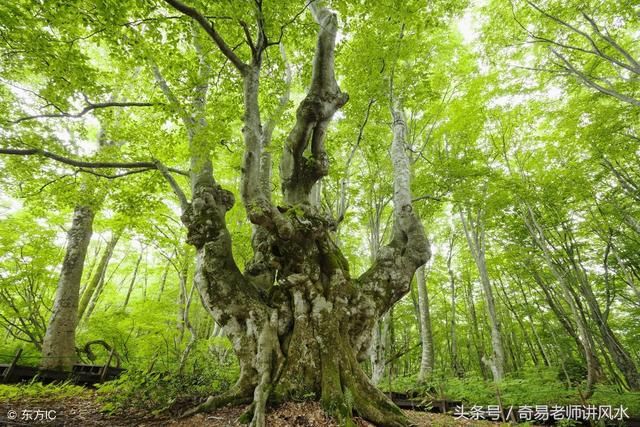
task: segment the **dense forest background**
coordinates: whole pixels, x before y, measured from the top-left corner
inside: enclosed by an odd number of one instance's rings
[[[431,259],[416,272],[407,295],[376,321],[369,358],[361,364],[374,383],[386,390],[421,389],[424,393],[481,404],[590,402],[623,405],[640,414],[640,7],[634,1],[368,1],[335,1],[330,4],[340,17],[335,56],[336,78],[349,100],[334,116],[324,141],[331,168],[316,189],[321,211],[336,219],[333,239],[347,260],[352,278],[363,274],[393,233],[394,166],[388,149],[394,136],[389,89],[402,99],[406,123],[405,147],[411,174],[412,205],[430,241]],[[194,282],[196,249],[187,244],[178,199],[154,163],[133,168],[94,168],[81,162],[158,162],[179,171],[190,169],[189,121],[194,110],[206,118],[207,127],[199,137],[210,151],[216,180],[240,200],[241,173],[244,169],[242,84],[231,62],[194,21],[162,1],[19,1],[0,4],[0,363],[10,363],[18,347],[24,349],[20,362],[40,366],[74,210],[83,205],[93,211],[92,233],[81,273],[75,347],[81,350],[88,341],[103,340],[115,349],[128,373],[104,389],[115,391],[107,405],[112,411],[132,404],[159,410],[188,395],[206,395],[231,387],[240,372],[231,342],[203,304]],[[265,50],[259,101],[272,142],[264,151],[277,161],[310,81],[316,28],[304,2],[263,2],[264,29],[273,45]],[[251,57],[254,2],[193,2],[241,59]],[[252,226],[238,202],[225,216],[237,265],[242,270],[252,261]],[[95,363],[104,363],[109,351],[95,350]],[[208,103],[199,105],[201,86],[207,85]],[[270,184],[277,194],[279,172],[275,166]],[[187,178],[176,172],[174,180],[187,187]]]

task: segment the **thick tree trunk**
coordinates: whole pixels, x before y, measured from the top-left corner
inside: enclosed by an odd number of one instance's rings
[[[160,169],[180,200],[183,211],[182,220],[187,228],[187,241],[196,248],[195,283],[205,305],[231,342],[239,361],[240,375],[235,386],[220,396],[212,397],[189,413],[207,410],[230,403],[251,402],[250,408],[243,418],[256,427],[264,427],[266,401],[311,396],[318,398],[327,412],[337,418],[342,425],[354,425],[352,417],[355,413],[379,426],[405,426],[409,424],[403,413],[383,394],[372,385],[359,364],[367,357],[374,322],[407,293],[415,270],[427,261],[430,254],[423,228],[411,205],[409,162],[404,149],[406,125],[400,111],[394,111],[392,154],[394,170],[394,229],[392,241],[380,249],[371,268],[357,279],[351,278],[346,261],[333,240],[336,221],[326,216],[312,201],[311,191],[328,171],[328,157],[323,143],[333,114],[347,102],[348,96],[340,91],[334,72],[335,39],[338,31],[336,14],[323,6],[322,0],[305,3],[319,27],[310,87],[306,96],[298,106],[295,123],[287,137],[280,163],[280,172],[283,206],[274,207],[269,190],[271,165],[261,164],[271,159],[264,153],[270,138],[270,126],[262,126],[258,98],[262,54],[267,47],[260,2],[255,2],[257,31],[254,39],[245,32],[251,51],[251,62],[244,63],[199,12],[177,0],[166,0],[170,5],[198,22],[239,72],[243,80],[244,120],[243,134],[245,149],[241,171],[240,195],[249,220],[253,226],[252,242],[254,257],[241,273],[233,259],[231,240],[224,217],[234,203],[234,194],[221,188],[214,179],[206,142],[197,136],[206,124],[203,107],[207,88],[202,84],[193,113],[180,106],[156,67],[156,80],[170,102],[181,112],[190,138],[192,201],[188,202],[183,192],[165,169]],[[207,75],[201,63],[200,75]]]
[[[231,259],[229,234],[222,221],[225,207],[230,207],[231,195],[218,187],[199,188],[190,209],[182,216],[189,229],[189,240],[197,249],[196,284],[207,306],[232,342],[240,362],[241,374],[237,385],[224,395],[209,399],[199,410],[209,409],[230,402],[253,401],[253,423],[260,426],[262,421],[255,416],[263,411],[267,396],[279,399],[317,395],[328,411],[346,423],[354,412],[381,425],[407,425],[404,416],[390,401],[371,384],[358,363],[355,348],[362,348],[363,332],[359,319],[369,319],[375,315],[375,306],[386,307],[389,303],[383,295],[367,297],[350,277],[345,260],[330,238],[323,219],[308,208],[308,212],[291,223],[295,233],[285,241],[274,239],[270,262],[278,264],[280,280],[264,294],[244,278]],[[360,278],[362,282],[402,272],[407,290],[415,263],[403,267],[404,256],[394,250],[389,259],[394,265],[384,273],[379,268]],[[419,260],[424,259],[425,249]]]
[[[92,233],[92,227],[94,215],[93,211],[88,206],[79,206],[74,209],[73,221],[68,233],[67,247],[58,283],[52,312],[43,342],[41,368],[65,371],[70,371],[76,359],[75,344],[75,332],[77,324],[79,292],[85,258]]]
[[[425,266],[423,265],[418,269],[416,274],[418,291],[418,298],[420,315],[422,350],[420,368],[418,376],[418,382],[423,383],[428,379],[434,368],[434,354],[432,333],[428,294],[425,275]]]

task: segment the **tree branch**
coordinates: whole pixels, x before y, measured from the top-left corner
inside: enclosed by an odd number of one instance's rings
[[[594,20],[590,16],[583,12],[582,13],[583,17],[587,20],[595,32],[604,40],[611,46],[621,54],[629,61],[631,65],[619,61],[612,57],[606,56],[606,60],[607,59],[624,68],[637,74],[640,74],[640,64],[624,49],[612,38],[611,38],[609,34],[604,34]]]
[[[393,85],[391,81],[390,87],[391,115],[393,119],[393,137],[390,151],[393,167],[393,231],[391,241],[379,250],[371,267],[357,279],[361,286],[361,291],[352,303],[355,307],[352,321],[361,325],[353,327],[351,334],[360,353],[375,320],[382,315],[410,290],[410,284],[416,270],[427,262],[431,255],[430,246],[420,219],[413,210],[410,186],[410,163],[405,149],[406,143],[407,127],[400,99],[393,98]],[[362,314],[368,312],[368,317]]]
[[[177,112],[180,117],[188,130],[192,125],[192,119],[181,104],[169,86],[158,66],[153,59],[149,59],[153,74],[157,84],[172,108]]]
[[[254,62],[257,61],[259,54],[250,32],[250,30],[248,24],[244,21],[240,20],[239,23],[243,30],[247,43],[251,49],[252,55]]]
[[[260,183],[263,195],[269,199],[271,194],[272,160],[269,148],[275,128],[281,117],[285,112],[290,99],[292,79],[293,75],[291,67],[288,61],[284,45],[280,44],[280,51],[285,69],[285,90],[279,99],[279,103],[276,109],[268,119],[263,129],[262,136],[262,150],[260,164]]]
[[[130,175],[131,175],[148,171],[153,170],[153,168],[145,168],[133,170],[119,174],[112,175],[99,173],[88,169],[80,168],[79,171],[81,172],[88,173],[95,176],[104,178],[109,179],[115,179]]]
[[[0,148],[0,154],[13,155],[20,155],[24,156],[33,155],[46,157],[64,164],[80,168],[93,168],[97,169],[104,168],[127,169],[140,169],[147,168],[147,170],[156,169],[156,165],[152,162],[132,162],[128,163],[122,162],[90,162],[77,160],[66,157],[40,149],[14,149],[10,148],[8,149]],[[188,177],[189,173],[173,168],[168,168],[169,171]]]
[[[103,103],[90,103],[79,112],[77,113],[69,113],[65,112],[57,113],[36,115],[23,117],[11,122],[13,124],[21,123],[21,122],[43,118],[80,118],[92,110],[117,107],[147,107],[161,105],[157,103],[135,102],[105,102]]]
[[[281,43],[280,48],[281,56],[284,64],[285,72],[285,76],[284,80],[285,84],[285,91],[280,98],[278,106],[274,112],[266,122],[263,134],[263,145],[268,146],[271,140],[273,132],[274,131],[278,121],[284,112],[290,99],[292,79],[293,77],[292,69],[287,57],[285,47]]]
[[[364,133],[364,129],[368,123],[371,109],[376,100],[371,98],[368,104],[363,121],[359,129],[357,138],[355,143],[351,149],[349,156],[346,163],[344,177],[341,181],[340,186],[340,195],[337,219],[338,223],[343,222],[348,206],[348,202],[346,193],[349,185],[350,171],[350,167],[356,151],[362,140]]]
[[[564,56],[552,48],[550,48],[551,52],[563,62],[565,69],[576,76],[588,86],[602,93],[613,97],[619,100],[633,105],[640,106],[640,100],[624,95],[612,89],[607,88],[597,83],[583,72],[579,70]]]
[[[282,25],[281,24],[279,37],[276,41],[267,43],[267,46],[280,44],[282,41],[284,35],[284,31],[286,27],[290,25],[303,14],[306,10],[315,0],[308,0],[305,4],[305,5],[301,10],[296,13],[292,19]]]
[[[427,200],[431,200],[441,202],[443,198],[427,194],[424,195],[420,196],[412,199],[412,203],[414,203],[418,201]]]
[[[635,74],[640,74],[640,64],[607,33],[603,32],[592,17],[583,12],[582,15],[589,24],[595,33],[610,46],[623,56],[630,63],[626,63],[604,52],[598,45],[592,36],[581,30],[575,26],[544,10],[530,0],[525,0],[529,5],[547,18],[568,29],[572,32],[581,36],[589,43],[593,50],[585,49],[559,42],[533,34],[521,23],[516,18],[516,21],[527,33],[538,41],[548,43],[559,48],[580,52],[596,56],[603,59],[612,65],[623,68]],[[600,92],[636,106],[640,106],[640,101],[636,99],[622,94],[612,88],[608,88],[596,82],[594,78],[588,76],[573,65],[570,60],[552,47],[549,47],[553,54],[561,60],[564,65],[562,68],[575,75],[588,86]],[[602,78],[610,87],[614,86]],[[515,12],[512,5],[512,12],[515,19]]]
[[[188,6],[177,0],[166,0],[164,1],[177,10],[195,20],[207,33],[212,39],[221,51],[234,65],[243,75],[248,67],[249,66],[240,59],[224,40],[211,23],[196,9]]]
[[[335,12],[311,2],[310,9],[318,28],[317,43],[313,63],[311,85],[305,98],[297,107],[296,122],[287,139],[280,164],[282,184],[285,202],[290,204],[308,201],[310,191],[314,184],[328,173],[328,158],[324,146],[324,140],[328,126],[335,112],[348,101],[348,95],[341,92],[335,77],[334,65],[335,49],[335,41],[337,33],[337,17]],[[304,153],[310,142],[311,146],[311,158],[305,158]]]
[[[184,193],[181,188],[171,174],[166,166],[158,160],[154,158],[153,162],[166,180],[167,180],[180,202],[182,212],[184,212],[188,209],[189,205],[188,201]]]

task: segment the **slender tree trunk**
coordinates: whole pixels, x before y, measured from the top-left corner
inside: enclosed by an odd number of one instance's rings
[[[183,337],[185,328],[189,331],[190,337],[188,342],[180,357],[178,373],[182,376],[187,361],[190,354],[197,341],[197,333],[195,328],[190,320],[190,308],[196,286],[192,284],[191,289],[187,291],[187,285],[189,273],[189,265],[186,261],[181,277],[181,291],[185,296],[183,308],[181,310],[182,314],[181,341]]]
[[[524,341],[529,351],[533,364],[538,365],[538,358],[524,323],[521,315],[516,308],[510,301],[511,301],[505,285],[501,277],[497,278],[503,297],[503,305],[511,312],[512,316],[517,322],[522,334]],[[512,344],[517,344],[516,338],[513,332],[513,327],[512,330]],[[514,354],[514,369],[516,369],[516,357]]]
[[[473,298],[473,282],[469,281],[466,287],[466,294],[467,310],[469,318],[469,321],[472,326],[470,329],[469,333],[471,337],[470,341],[472,342],[476,352],[479,369],[484,379],[487,379],[486,368],[484,361],[485,358],[482,343],[482,337],[479,330],[479,324]]]
[[[545,366],[550,366],[550,361],[547,355],[544,347],[540,337],[537,331],[535,323],[533,320],[531,312],[532,308],[528,301],[527,295],[522,284],[521,280],[516,280],[523,299],[524,306],[527,313],[526,317],[527,317],[530,327],[535,339],[535,342],[542,357]]]
[[[387,349],[390,342],[390,327],[392,323],[392,314],[388,312],[378,319],[373,329],[371,341],[370,354],[369,358],[371,365],[371,380],[372,384],[377,385],[381,382],[385,374],[386,368],[386,363]],[[376,200],[370,213],[369,224],[369,249],[371,262],[374,262],[378,254],[380,248],[382,211],[380,202]]]
[[[101,285],[104,282],[107,268],[113,254],[114,249],[120,237],[120,232],[115,232],[112,236],[106,247],[98,264],[96,271],[88,285],[86,287],[81,297],[78,309],[78,321],[80,322],[91,299],[96,291]]]
[[[503,340],[501,334],[501,325],[498,317],[492,288],[487,269],[485,257],[485,249],[484,228],[480,218],[481,214],[479,213],[478,218],[474,224],[461,210],[460,216],[469,248],[472,254],[479,272],[484,292],[486,306],[491,328],[491,339],[493,354],[490,360],[484,359],[489,366],[493,375],[494,381],[498,382],[502,380],[505,372],[505,360]]]
[[[385,374],[386,366],[386,356],[388,344],[390,340],[390,326],[392,321],[390,312],[386,312],[379,320],[376,324],[373,331],[370,360],[372,369],[371,380],[372,384],[377,385],[381,382]]]
[[[101,245],[101,241],[99,240],[94,252],[93,257],[91,257],[91,263],[88,269],[89,270],[85,269],[85,273],[86,277],[87,285],[92,281],[94,270],[98,262],[98,259],[102,248]],[[86,285],[81,287],[80,295],[83,295],[86,288]]]
[[[591,313],[592,318],[596,324],[601,334],[602,339],[615,364],[623,375],[630,390],[636,391],[640,390],[640,376],[633,360],[629,354],[622,345],[617,337],[609,325],[607,320],[604,316],[597,301],[585,270],[581,265],[574,260],[573,265],[580,284],[581,294],[585,299]]]
[[[587,368],[587,373],[586,396],[590,397],[593,393],[597,375],[597,369],[599,364],[593,348],[591,335],[588,327],[578,307],[578,303],[575,299],[565,274],[559,270],[559,266],[554,261],[543,230],[537,222],[534,214],[531,208],[528,208],[528,212],[525,218],[525,223],[535,241],[542,251],[545,260],[549,268],[559,284],[562,290],[564,298],[570,308],[576,324],[580,343],[583,349],[586,360]]]
[[[134,269],[133,274],[123,305],[123,309],[126,308],[129,302],[135,283],[137,276],[137,275],[142,258],[143,257],[144,249],[142,249],[138,258]]]
[[[573,231],[567,225],[563,226],[565,234],[568,238],[563,244],[563,248],[568,258],[581,294],[585,300],[590,311],[591,317],[596,324],[601,334],[602,340],[612,359],[616,366],[623,375],[628,386],[632,391],[640,390],[640,376],[636,366],[632,358],[628,352],[622,345],[608,323],[608,316],[603,313],[593,291],[592,285],[586,270],[583,265],[581,259],[580,248],[574,237]],[[606,246],[604,262],[605,274],[605,281],[607,280],[608,270],[608,254],[612,247],[610,240]],[[617,376],[616,371],[612,371],[613,376]],[[610,364],[609,359],[606,363]]]
[[[187,287],[189,264],[185,259],[179,278],[179,290],[177,302],[178,309],[177,316],[177,324],[178,336],[176,339],[176,347],[180,346],[184,338],[186,324],[188,320],[186,311],[187,309],[188,292]]]
[[[167,279],[168,272],[170,268],[171,263],[169,261],[164,268],[161,280],[160,287],[158,294],[157,301],[161,301],[162,295],[163,295]]]
[[[88,206],[77,206],[74,211],[72,225],[68,232],[67,247],[58,283],[52,312],[43,342],[41,368],[65,371],[70,371],[76,359],[75,344],[75,332],[77,324],[77,314],[80,284],[87,250],[91,238],[94,213]]]
[[[148,275],[148,257],[145,256],[144,278],[143,291],[143,301],[146,301],[147,295]]]
[[[422,326],[420,320],[420,311],[417,293],[417,286],[414,281],[412,283],[409,295],[410,296],[414,314],[417,324],[418,328],[419,336],[421,336]]]
[[[451,366],[454,373],[457,377],[462,374],[462,367],[459,360],[456,333],[456,317],[457,313],[456,304],[456,297],[455,274],[452,268],[453,249],[455,237],[452,235],[451,240],[450,238],[446,265],[449,279],[451,312],[450,331],[450,346]]]
[[[632,271],[630,269],[626,262],[620,255],[615,245],[611,245],[611,250],[618,264],[622,270],[623,274],[623,279],[626,284],[631,288],[635,295],[637,300],[637,305],[640,305],[640,286],[637,284]]]
[[[86,309],[83,319],[84,323],[88,322],[92,314],[105,287],[108,283],[111,280],[122,264],[128,257],[126,253],[123,257],[111,272],[109,276],[105,278],[105,280],[101,281],[98,287],[93,294]],[[119,284],[119,288],[125,282],[129,275],[125,275]]]
[[[423,265],[418,269],[416,273],[418,292],[418,298],[420,310],[420,315],[422,350],[420,368],[418,378],[418,383],[424,383],[432,373],[434,366],[434,357],[433,340],[430,314],[429,309],[429,300],[425,274],[425,266]]]

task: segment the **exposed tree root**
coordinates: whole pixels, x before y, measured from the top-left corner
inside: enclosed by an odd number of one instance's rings
[[[252,400],[252,388],[249,388],[238,385],[239,382],[226,392],[215,396],[209,396],[207,400],[199,405],[184,412],[179,418],[186,418],[196,414],[210,412],[227,405],[238,405],[250,403]]]
[[[322,385],[321,402],[324,409],[331,415],[336,418],[341,425],[347,427],[356,426],[352,416],[357,415],[382,427],[409,427],[410,422],[402,411],[386,396],[372,384],[358,362],[354,351],[350,346],[348,338],[341,334],[337,322],[326,318],[320,318],[324,331],[321,337],[334,345],[323,345],[321,357],[322,371]]]

